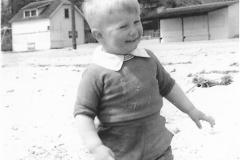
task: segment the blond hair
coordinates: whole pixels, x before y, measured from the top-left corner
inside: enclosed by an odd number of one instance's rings
[[[93,28],[97,28],[101,26],[101,22],[103,19],[101,18],[106,18],[107,16],[111,16],[111,14],[116,13],[120,11],[123,11],[129,13],[135,13],[140,14],[140,6],[137,0],[85,0],[83,4],[82,8],[85,18],[89,25],[91,29]]]

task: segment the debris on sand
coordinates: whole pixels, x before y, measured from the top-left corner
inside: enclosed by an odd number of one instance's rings
[[[11,90],[7,90],[6,93],[12,93],[16,90],[13,89],[9,89]]]
[[[234,66],[238,67],[239,65],[239,63],[235,62],[231,64],[230,65],[230,66]]]
[[[186,91],[186,93],[190,93],[189,92],[194,90],[195,87],[207,88],[219,85],[228,85],[232,83],[233,81],[233,80],[232,76],[228,75],[225,75],[220,78],[218,79],[209,79],[197,76],[194,77],[192,81],[195,85]]]
[[[192,82],[195,84],[196,84],[197,87],[206,88],[212,87],[218,85],[228,85],[232,83],[233,81],[231,76],[227,75],[224,76],[219,79],[215,79],[215,80],[208,79],[201,77],[194,77]]]
[[[175,67],[174,69],[169,72],[171,73],[176,72],[176,71]]]
[[[188,61],[184,62],[178,62],[172,63],[174,62],[165,63],[161,63],[164,65],[171,65],[184,64],[192,64],[192,62],[191,61]]]
[[[34,145],[28,149],[28,155],[22,158],[24,160],[44,160],[48,159],[55,160],[72,160],[73,158],[68,152],[65,148],[64,144],[59,144],[52,147],[53,148],[46,149],[45,147],[41,146]]]
[[[196,74],[190,73],[186,76],[189,77],[194,77],[195,76],[196,77],[198,75],[203,75],[210,74],[208,75],[213,74],[219,74],[226,75],[234,73],[239,73],[239,71],[237,70],[224,70],[226,71],[216,70],[208,71],[202,70],[202,71],[195,73]],[[237,63],[233,63],[229,66],[234,66],[239,65]]]

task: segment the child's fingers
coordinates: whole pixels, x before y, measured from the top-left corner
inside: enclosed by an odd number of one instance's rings
[[[209,116],[208,117],[208,121],[210,124],[212,128],[215,124],[215,121],[213,117]]]
[[[215,124],[215,121],[213,117],[204,115],[203,120],[208,121],[206,122],[210,123],[210,124],[212,128]]]

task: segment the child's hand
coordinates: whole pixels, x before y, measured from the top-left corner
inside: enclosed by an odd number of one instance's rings
[[[93,153],[94,159],[95,160],[115,160],[114,156],[115,158],[114,154],[111,149],[103,145],[100,145],[98,146],[91,151],[92,155]]]
[[[215,124],[215,120],[210,116],[205,115],[204,113],[196,109],[192,109],[194,110],[191,110],[188,114],[193,121],[195,122],[199,129],[200,128],[201,130],[202,126],[200,122],[200,120],[203,120],[209,123],[211,126],[212,128]]]

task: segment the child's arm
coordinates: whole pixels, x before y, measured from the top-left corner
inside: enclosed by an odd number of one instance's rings
[[[179,109],[183,112],[189,115],[190,117],[196,124],[199,128],[202,128],[200,121],[201,120],[207,121],[213,127],[215,124],[215,122],[213,118],[209,116],[207,116],[202,112],[200,111],[196,108],[194,106],[184,93],[180,87],[179,87],[177,83],[175,83],[171,91],[165,97],[173,104]]]
[[[102,142],[97,133],[94,123],[93,119],[87,116],[83,115],[77,115],[75,119],[76,119],[76,123],[78,130],[79,128],[79,133],[89,151],[92,153],[95,159],[96,160],[114,160],[114,153],[108,147],[104,146]]]

